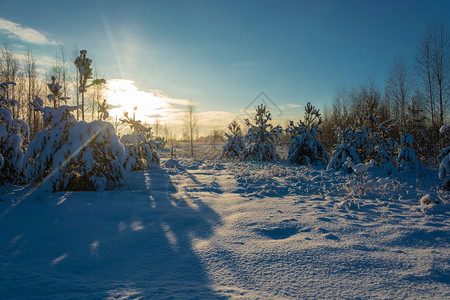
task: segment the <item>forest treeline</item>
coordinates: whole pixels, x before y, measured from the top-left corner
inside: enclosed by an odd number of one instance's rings
[[[404,57],[398,57],[394,59],[388,71],[388,75],[383,90],[372,80],[351,89],[342,88],[338,89],[330,105],[323,112],[324,121],[322,127],[324,132],[321,139],[328,150],[334,145],[338,134],[335,128],[358,127],[365,121],[361,119],[371,111],[377,114],[378,121],[381,123],[392,120],[390,128],[390,137],[400,141],[400,134],[407,129],[414,137],[416,150],[422,159],[436,157],[439,152],[446,145],[445,136],[438,131],[448,122],[448,115],[450,103],[450,33],[443,23],[428,24],[424,37],[418,42],[414,62],[409,64]]]

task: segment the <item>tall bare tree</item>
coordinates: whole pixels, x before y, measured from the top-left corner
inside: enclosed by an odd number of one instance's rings
[[[393,117],[399,121],[400,128],[403,128],[407,121],[407,111],[408,107],[411,103],[412,92],[413,88],[412,81],[409,73],[407,64],[405,58],[396,58],[390,68],[388,77],[386,82],[385,91],[385,98],[393,112]]]
[[[36,62],[33,54],[29,48],[26,53],[24,70],[25,76],[27,83],[27,87],[28,119],[28,123],[30,127],[30,132],[32,138],[37,131],[39,126],[38,123],[38,117],[32,108],[31,104],[38,93],[38,82],[36,66]]]
[[[432,59],[434,67],[433,69],[435,78],[437,85],[437,90],[439,105],[439,127],[443,126],[445,122],[445,111],[448,105],[448,93],[450,90],[450,36],[443,23],[438,24],[434,24],[432,28],[431,49]]]
[[[193,152],[194,146],[193,148],[194,137],[198,132],[198,118],[196,113],[196,109],[195,105],[191,102],[190,103],[187,107],[187,108],[184,119],[185,131],[187,135],[189,141],[190,149],[190,154],[192,158],[194,156]]]
[[[438,133],[439,128],[445,123],[449,104],[450,92],[450,35],[443,23],[434,23],[428,25],[424,37],[418,45],[418,52],[416,58],[416,62],[417,74],[420,79],[422,94],[426,95],[428,105],[426,107],[430,114],[432,132],[431,133],[432,142],[440,141],[440,145],[442,148],[442,142]]]
[[[8,44],[5,41],[3,48],[1,49],[0,70],[1,82],[16,82],[18,78],[19,68],[19,64],[18,60],[16,56],[10,48]],[[15,99],[16,88],[13,84],[7,91],[6,97],[11,99]],[[14,107],[12,111],[13,111],[13,115],[16,119],[19,112],[17,108]]]

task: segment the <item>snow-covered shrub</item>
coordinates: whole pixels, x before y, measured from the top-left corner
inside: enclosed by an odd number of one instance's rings
[[[270,161],[279,159],[279,155],[276,153],[275,144],[275,139],[281,135],[281,127],[279,126],[274,127],[270,122],[271,120],[271,115],[266,106],[262,104],[256,108],[256,114],[254,118],[256,124],[253,124],[246,118],[246,124],[249,128],[245,139],[248,143],[246,148],[241,152],[241,157],[245,159],[261,161]]]
[[[439,164],[439,178],[444,179],[444,188],[449,189],[450,189],[450,178],[450,146],[447,146],[447,147],[441,150],[439,156],[437,157],[437,161]],[[443,125],[440,130],[441,134],[445,134],[450,135],[450,125]]]
[[[395,121],[394,120],[390,120],[380,123],[376,117],[370,115],[367,119],[369,124],[361,129],[366,132],[366,139],[364,147],[360,149],[363,157],[363,161],[367,162],[372,159],[374,159],[377,165],[385,170],[388,174],[392,173],[395,169],[396,158],[394,154],[397,153],[398,146],[398,142],[390,137],[390,129]]]
[[[366,103],[366,108],[362,111],[359,119],[357,128],[338,129],[338,143],[333,152],[332,157],[327,169],[340,168],[349,156],[355,164],[368,162],[373,159],[377,165],[383,168],[389,173],[395,170],[395,166],[396,158],[393,154],[397,153],[398,143],[390,137],[390,130],[395,120],[381,121],[381,110],[374,99]]]
[[[338,136],[338,144],[334,148],[332,153],[332,157],[327,166],[327,170],[336,169],[342,168],[345,164],[349,157],[353,162],[357,164],[361,163],[361,159],[357,150],[360,145],[363,144],[365,139],[363,134],[361,132],[349,127],[344,129],[338,128],[336,129]]]
[[[286,130],[291,136],[291,140],[288,155],[288,160],[292,163],[304,165],[315,163],[320,161],[325,162],[329,160],[329,154],[325,150],[322,144],[317,140],[317,135],[323,132],[318,128],[322,123],[322,119],[318,109],[317,109],[308,102],[305,108],[304,122],[300,120],[296,125],[293,121],[290,121],[290,125]]]
[[[146,127],[139,121],[137,121],[133,118],[129,118],[128,113],[124,113],[124,117],[121,121],[130,125],[130,126],[133,131],[131,134],[127,134],[121,137],[121,141],[125,147],[126,161],[124,167],[128,170],[136,171],[139,170],[146,170],[150,168],[152,163],[156,163],[159,164],[160,160],[151,139],[151,127]]]
[[[227,139],[227,142],[223,147],[222,153],[222,157],[234,158],[238,158],[243,150],[245,149],[245,145],[243,136],[242,135],[240,125],[235,121],[234,121],[228,125],[228,130],[229,128],[230,133],[225,132],[225,135]]]
[[[369,98],[365,104],[361,112],[358,122],[358,128],[363,134],[365,140],[363,142],[357,149],[363,163],[375,159],[376,165],[384,169],[389,173],[392,173],[395,169],[395,165],[397,158],[397,153],[398,143],[390,136],[390,132],[396,122],[395,120],[386,120],[382,112],[382,108],[376,98]]]
[[[167,142],[163,137],[155,137],[153,140],[152,144],[153,144],[156,149],[163,149],[165,146]]]
[[[5,182],[16,183],[20,182],[22,179],[24,154],[29,135],[29,129],[27,124],[22,120],[14,118],[11,108],[20,106],[16,100],[11,99],[7,99],[7,93],[9,85],[15,85],[15,82],[5,82],[0,84],[0,184],[4,184]]]
[[[399,151],[398,158],[398,168],[400,172],[409,173],[419,174],[422,169],[420,162],[417,158],[415,151],[412,147],[414,140],[413,136],[409,133],[406,128],[401,137],[401,147]]]
[[[352,169],[358,174],[360,175],[360,181],[358,187],[361,191],[361,195],[365,195],[365,190],[366,188],[364,182],[364,175],[367,170],[375,165],[375,161],[372,159],[370,162],[357,164],[355,165],[352,161],[350,157],[348,157],[346,163],[345,161],[345,165]]]
[[[30,144],[25,156],[27,181],[34,184],[41,185],[45,189],[54,191],[67,190],[96,190],[111,189],[121,185],[123,176],[125,157],[124,147],[119,141],[112,124],[102,121],[96,121],[89,123],[82,121],[78,122],[71,113],[76,107],[63,105],[56,110],[50,107],[40,107],[38,99],[33,103],[35,110],[43,113],[44,129],[36,134],[36,138]]]

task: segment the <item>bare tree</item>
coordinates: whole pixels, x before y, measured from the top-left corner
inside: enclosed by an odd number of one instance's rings
[[[91,92],[90,98],[92,104],[91,109],[91,120],[92,122],[95,118],[95,112],[97,112],[97,119],[99,119],[102,104],[105,99],[104,98],[104,94],[106,82],[106,80],[104,79],[95,78],[89,86],[90,87],[92,87]],[[94,77],[98,77],[97,75]],[[94,73],[97,74],[97,72]]]
[[[436,82],[438,101],[439,99],[439,127],[443,126],[445,122],[445,117],[444,112],[448,104],[448,93],[450,90],[450,36],[443,23],[438,24],[433,24],[431,31],[432,31],[431,44],[431,53],[433,64],[433,71]]]
[[[411,103],[412,91],[413,87],[411,78],[408,69],[406,61],[404,58],[396,58],[390,68],[388,77],[386,82],[385,91],[385,98],[387,102],[392,110],[395,118],[399,121],[400,128],[403,128],[407,121],[407,108]]]
[[[18,60],[6,42],[5,43],[1,51],[0,69],[1,71],[1,82],[16,82],[18,78],[19,64]],[[16,86],[12,85],[7,91],[6,97],[9,99],[15,99]],[[18,114],[18,109],[14,107],[12,110],[14,117],[17,118]]]
[[[80,80],[80,76],[78,68],[75,63],[74,65],[73,63],[73,72],[71,78],[72,85],[75,92],[75,101],[77,108],[76,115],[78,121],[80,118],[80,91],[78,85]],[[76,47],[73,50],[73,58],[74,60],[78,57],[79,51]]]
[[[36,62],[34,56],[29,48],[26,53],[26,58],[24,70],[27,83],[28,101],[28,122],[30,129],[31,137],[34,137],[34,134],[37,132],[38,128],[36,112],[33,111],[31,104],[34,98],[37,94],[37,79]],[[34,124],[34,126],[30,125]]]
[[[155,123],[153,127],[154,131],[155,137],[159,137],[160,136],[161,126],[161,125],[158,119],[155,119]]]
[[[219,142],[223,142],[224,131],[223,130],[219,130],[215,128],[210,132],[209,137],[209,139],[213,145],[214,150]]]
[[[195,105],[191,102],[190,103],[187,107],[187,110],[184,118],[185,132],[189,141],[190,147],[190,152],[192,158],[193,156],[193,145],[194,137],[198,132],[198,118],[196,113],[196,109]]]
[[[427,26],[425,35],[418,45],[418,53],[416,57],[416,66],[417,74],[420,79],[422,94],[426,96],[428,105],[426,107],[430,114],[431,124],[431,142],[434,143],[439,140],[442,148],[442,142],[438,130],[445,122],[449,103],[450,81],[450,36],[443,23],[435,23]]]

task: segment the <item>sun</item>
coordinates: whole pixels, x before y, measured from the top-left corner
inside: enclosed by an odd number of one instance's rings
[[[116,79],[107,80],[107,84],[106,96],[108,104],[110,108],[109,113],[111,117],[120,119],[124,114],[124,112],[128,112],[131,117],[134,112],[136,120],[139,120],[143,122],[153,124],[156,119],[161,120],[165,120],[168,116],[166,111],[170,106],[164,96],[160,95],[156,92],[150,91],[143,91],[138,89],[132,80]]]

